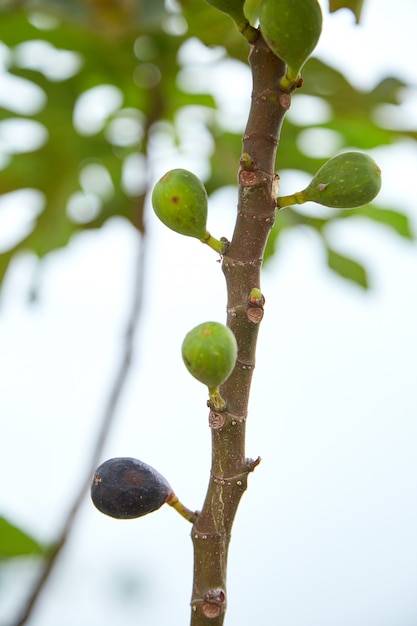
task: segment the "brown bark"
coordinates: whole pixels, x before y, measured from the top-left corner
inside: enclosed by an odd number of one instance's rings
[[[252,102],[248,121],[243,139],[239,173],[239,196],[237,216],[233,238],[223,258],[222,268],[226,279],[228,299],[227,306],[227,324],[235,334],[238,345],[238,357],[235,369],[221,388],[222,397],[226,400],[226,409],[221,412],[210,411],[209,419],[212,435],[212,464],[209,484],[203,508],[192,528],[192,539],[194,547],[194,578],[191,605],[191,626],[222,626],[227,604],[226,579],[228,550],[233,522],[241,498],[247,486],[248,475],[260,461],[245,458],[245,430],[251,381],[255,363],[255,355],[259,324],[262,318],[264,298],[250,296],[253,289],[260,289],[260,273],[265,245],[274,221],[276,206],[276,192],[275,158],[282,122],[290,104],[290,95],[280,90],[279,81],[284,72],[284,64],[269,50],[260,35],[251,47],[249,58],[253,80]]]

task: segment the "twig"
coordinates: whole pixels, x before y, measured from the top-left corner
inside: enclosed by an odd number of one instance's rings
[[[146,238],[142,230],[137,229],[137,259],[133,290],[133,299],[126,326],[122,356],[103,414],[97,439],[90,458],[88,470],[75,498],[56,541],[49,553],[43,568],[27,600],[24,608],[20,615],[12,626],[23,626],[30,618],[38,600],[46,585],[59,556],[67,542],[74,525],[75,519],[90,487],[91,478],[98,464],[116,414],[117,407],[122,395],[130,370],[133,358],[135,337],[136,337],[143,299],[143,287],[144,279]],[[140,197],[140,205],[136,209],[138,213],[143,211],[144,197]]]

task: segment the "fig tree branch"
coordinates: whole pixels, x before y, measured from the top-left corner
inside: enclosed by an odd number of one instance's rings
[[[130,370],[133,358],[135,340],[137,333],[143,297],[144,270],[145,260],[145,234],[137,228],[137,249],[136,270],[134,274],[134,284],[132,288],[132,301],[127,320],[121,359],[106,403],[94,446],[89,459],[84,479],[78,489],[60,532],[51,548],[20,615],[11,626],[22,626],[27,623],[33,612],[40,596],[44,590],[61,553],[66,544],[74,526],[75,519],[87,493],[90,487],[91,478],[100,460],[101,455],[108,438]],[[137,215],[142,217],[143,211],[144,197],[140,197],[136,207]]]
[[[290,104],[290,95],[280,89],[280,80],[285,70],[284,63],[276,58],[260,35],[252,46],[249,57],[253,81],[252,103],[242,145],[239,174],[239,194],[237,216],[233,237],[223,257],[222,267],[227,285],[227,324],[236,336],[238,351],[236,366],[228,380],[221,387],[221,394],[227,403],[223,411],[211,409],[209,417],[212,435],[212,460],[210,480],[203,508],[192,529],[192,539],[194,547],[194,575],[191,608],[191,626],[222,626],[227,604],[226,578],[227,570],[227,558],[232,526],[240,500],[247,486],[247,476],[261,460],[247,459],[245,451],[245,429],[259,326],[263,313],[264,300],[260,287],[260,273],[265,245],[274,221],[276,206],[276,188],[275,160],[282,122]]]

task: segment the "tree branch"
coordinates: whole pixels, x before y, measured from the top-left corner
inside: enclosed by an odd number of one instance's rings
[[[212,431],[212,464],[209,485],[203,508],[192,529],[192,538],[194,549],[194,577],[191,605],[192,609],[191,626],[222,626],[227,604],[226,582],[227,556],[233,522],[241,498],[247,486],[247,476],[261,460],[247,459],[245,453],[245,430],[251,381],[255,363],[255,355],[259,324],[262,318],[264,299],[260,291],[260,273],[265,245],[274,221],[276,206],[276,192],[275,158],[282,122],[290,104],[290,95],[280,90],[279,82],[285,71],[284,64],[270,51],[260,35],[251,48],[249,59],[252,71],[253,87],[251,108],[243,140],[243,150],[240,162],[238,211],[233,238],[224,256],[222,266],[226,281],[228,297],[227,310],[227,324],[234,332],[238,345],[238,359],[234,371],[221,388],[222,397],[226,400],[226,409],[221,412],[210,411],[209,421]]]
[[[37,602],[47,583],[61,553],[66,544],[74,526],[75,519],[89,489],[94,472],[101,459],[102,452],[107,441],[120,399],[126,383],[131,366],[136,335],[142,306],[145,258],[145,236],[142,224],[142,217],[145,197],[143,195],[139,200],[136,208],[140,229],[135,230],[138,238],[137,245],[137,257],[134,284],[132,291],[133,297],[131,308],[127,319],[122,357],[105,407],[96,441],[89,460],[85,478],[80,486],[56,540],[50,551],[48,556],[20,615],[12,626],[23,626],[30,618]]]

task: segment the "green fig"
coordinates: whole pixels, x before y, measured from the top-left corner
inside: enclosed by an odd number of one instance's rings
[[[217,322],[205,322],[192,329],[186,336],[182,345],[182,355],[185,365],[190,373],[198,380],[207,386],[211,390],[217,389],[230,375],[235,365],[237,356],[237,343],[233,332],[226,326]]]
[[[184,169],[173,169],[162,176],[153,189],[152,198],[152,205],[157,216],[166,226],[181,234],[202,239],[208,234],[206,228],[208,203],[206,190],[198,177],[191,172]]]
[[[243,9],[244,4],[245,0],[206,0],[207,4],[208,4],[222,12],[228,14],[237,24],[248,21],[244,14]]]
[[[251,26],[247,18],[244,13],[243,8],[246,0],[206,0],[207,4],[228,15],[233,19],[237,26],[239,31],[241,32],[250,43],[254,42],[258,35],[258,30]]]
[[[372,201],[380,191],[381,185],[381,170],[374,160],[365,153],[352,151],[341,154],[327,161],[318,171],[306,189],[302,192],[303,202],[312,201],[333,208],[353,208],[362,206]]]
[[[286,63],[287,67],[286,74],[281,81],[282,89],[289,89],[299,81],[301,69],[313,51],[319,39],[322,28],[322,15],[319,3],[315,0],[263,0],[260,9],[260,30],[266,42],[276,56]]]
[[[203,184],[195,174],[185,169],[173,169],[164,174],[156,184],[152,193],[152,203],[155,214],[165,225],[176,232],[186,236],[194,237],[207,244],[222,255],[225,250],[225,243],[219,241],[210,235],[206,228],[208,203],[207,193]]]
[[[381,185],[381,170],[375,161],[367,154],[355,151],[349,151],[336,156],[328,160],[318,171],[308,186],[304,190],[291,195],[283,196],[277,199],[278,209],[295,204],[302,204],[309,201],[315,202],[333,208],[345,209],[360,207],[372,201],[380,191]]]

